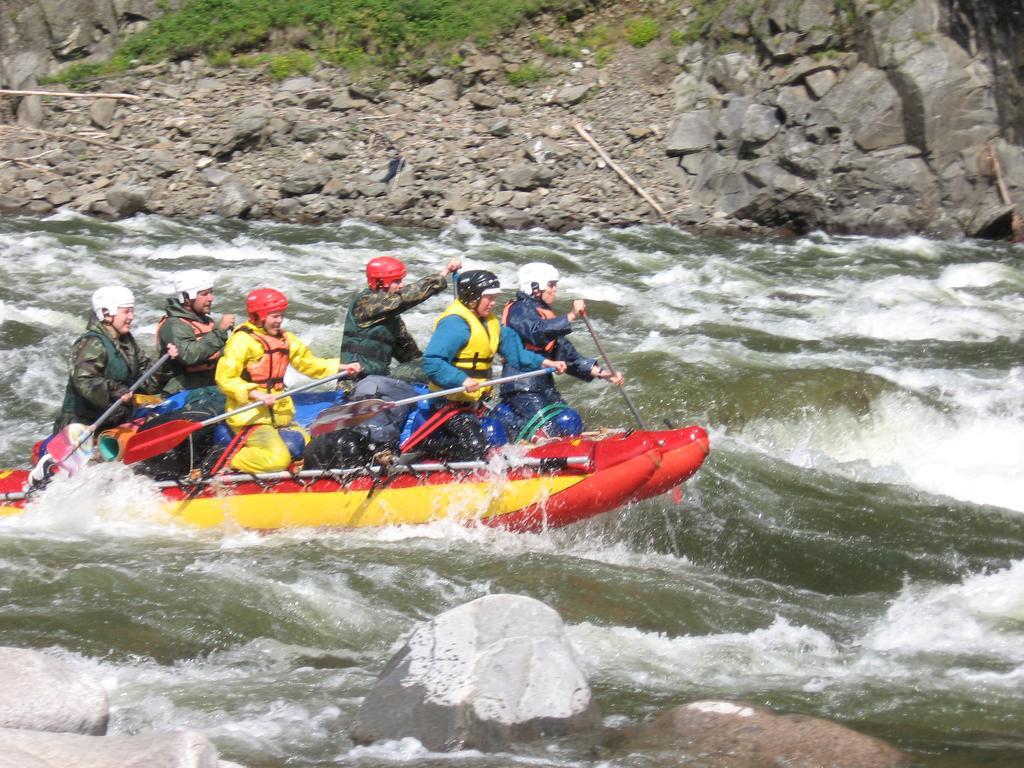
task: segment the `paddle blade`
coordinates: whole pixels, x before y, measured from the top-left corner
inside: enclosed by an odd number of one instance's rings
[[[325,434],[341,429],[355,426],[392,407],[394,402],[378,399],[364,399],[333,406],[322,411],[311,424],[309,431],[314,436]]]
[[[185,420],[175,420],[166,422],[147,430],[136,432],[126,443],[122,460],[126,464],[141,461],[166,452],[174,448],[191,434],[203,428],[203,423]]]

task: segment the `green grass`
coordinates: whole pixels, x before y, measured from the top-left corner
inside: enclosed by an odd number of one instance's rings
[[[643,48],[658,38],[661,33],[659,22],[653,18],[648,16],[641,16],[630,19],[626,24],[624,30],[626,39],[634,48]]]
[[[73,80],[121,71],[135,65],[204,55],[220,62],[227,55],[271,49],[276,39],[301,40],[301,46],[320,59],[351,67],[374,66],[392,68],[406,60],[422,58],[424,51],[435,51],[440,57],[464,39],[486,45],[525,19],[544,11],[557,13],[572,9],[576,0],[191,0],[180,11],[155,19],[142,32],[127,39],[108,62],[100,66],[70,67],[60,79]],[[271,63],[273,72],[281,72],[285,66]]]
[[[548,71],[542,67],[534,65],[528,64],[507,73],[507,80],[512,86],[520,87],[534,83],[549,76]]]

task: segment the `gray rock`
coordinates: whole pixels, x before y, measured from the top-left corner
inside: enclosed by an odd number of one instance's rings
[[[798,715],[780,715],[764,707],[724,701],[700,701],[671,708],[660,714],[651,724],[640,729],[627,739],[626,747],[659,751],[659,766],[687,766],[692,764],[692,755],[700,754],[703,768],[769,768],[782,765],[792,768],[893,768],[909,764],[908,755],[882,741],[826,720]]]
[[[454,101],[458,99],[459,92],[457,84],[452,80],[448,78],[441,78],[420,89],[421,93],[439,101]]]
[[[673,120],[668,130],[666,140],[666,153],[670,156],[682,155],[711,148],[714,144],[715,133],[713,116],[710,110],[699,110],[678,115]]]
[[[219,768],[218,751],[203,734],[193,731],[148,734],[135,736],[96,736],[9,729],[0,729],[0,765],[22,768],[132,768]]]
[[[0,194],[0,213],[15,213],[21,211],[27,206],[30,201],[28,198],[7,194]]]
[[[903,102],[885,73],[862,63],[856,67],[840,82],[831,89],[820,104],[833,118],[822,115],[817,119],[819,123],[826,122],[843,127],[849,132],[857,146],[865,152],[899,145],[905,142]]]
[[[21,98],[18,104],[17,113],[17,124],[27,128],[39,128],[43,125],[44,119],[44,113],[42,107],[41,97],[33,95]]]
[[[318,85],[314,79],[309,77],[293,77],[283,81],[278,87],[278,92],[295,93],[305,93],[315,89]]]
[[[543,163],[550,159],[558,160],[573,156],[575,153],[568,147],[549,138],[543,137],[530,140],[524,147],[524,152],[527,157],[537,163]]]
[[[838,79],[834,70],[828,69],[823,70],[810,74],[805,81],[808,89],[815,98],[820,99],[826,95],[830,89],[834,86]]]
[[[223,132],[217,141],[213,151],[216,156],[224,156],[246,147],[257,143],[270,122],[270,112],[264,107],[253,107],[243,112],[238,119]]]
[[[206,167],[200,171],[201,177],[211,186],[218,187],[222,185],[230,179],[234,178],[233,174],[221,169],[212,167]]]
[[[321,153],[322,157],[328,160],[342,160],[349,156],[350,150],[348,144],[340,140],[330,140],[323,143],[321,147]]]
[[[106,693],[99,683],[84,675],[69,663],[36,651],[11,648],[0,648],[0,687],[5,693],[0,699],[0,727],[97,735],[106,734],[109,710]],[[6,207],[0,200],[0,209]]]
[[[513,165],[499,172],[498,176],[505,187],[520,190],[530,190],[545,185],[551,180],[552,176],[545,174],[545,169],[534,163],[521,162]]]
[[[289,172],[282,181],[279,188],[283,194],[291,196],[299,196],[318,191],[326,184],[332,173],[330,167],[324,165],[300,164]]]
[[[278,219],[287,220],[296,216],[302,207],[300,201],[292,197],[279,199],[273,204],[272,211],[273,216]]]
[[[90,121],[97,127],[103,130],[109,129],[113,124],[115,114],[117,110],[117,105],[115,99],[101,98],[93,101],[90,106],[89,111]]]
[[[455,608],[416,628],[402,649],[391,659],[361,707],[352,736],[359,743],[413,736],[430,750],[466,749],[503,750],[513,741],[564,735],[596,726],[599,715],[587,681],[566,638],[562,621],[556,612],[533,598],[511,595],[492,595]],[[513,209],[491,211],[491,220],[526,225],[533,219]]]
[[[148,209],[148,205],[152,194],[152,189],[146,186],[123,183],[118,183],[113,185],[106,191],[105,198],[107,204],[117,218],[125,218]]]
[[[495,109],[501,105],[502,101],[499,97],[492,93],[480,91],[471,91],[466,94],[466,97],[473,106],[477,109],[484,110]]]
[[[752,104],[745,111],[740,134],[742,141],[749,143],[761,143],[769,141],[778,133],[781,126],[775,108],[758,104]]]
[[[301,122],[294,125],[292,132],[293,137],[299,142],[308,143],[313,143],[317,141],[323,133],[323,129],[319,126],[308,122]]]
[[[362,197],[369,198],[375,198],[387,195],[388,185],[382,182],[369,182],[363,184],[357,185],[357,191]]]
[[[756,88],[757,74],[761,69],[756,57],[751,54],[734,51],[717,56],[709,62],[705,75],[708,82],[715,86],[722,92],[731,92],[741,94],[753,93]]]
[[[581,84],[579,85],[570,85],[563,88],[556,93],[553,100],[555,103],[565,106],[571,106],[577,104],[583,100],[591,90],[593,86],[590,84]]]
[[[353,98],[347,89],[333,97],[330,103],[330,109],[334,111],[344,112],[345,111],[361,109],[370,103],[368,100],[363,99]]]
[[[511,125],[509,119],[506,117],[500,117],[488,127],[488,132],[492,135],[500,138],[509,136],[511,133]]]

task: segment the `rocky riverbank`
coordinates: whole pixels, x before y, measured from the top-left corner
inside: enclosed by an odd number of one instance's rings
[[[707,39],[686,43],[666,26],[659,39],[640,49],[619,41],[612,55],[582,48],[574,58],[559,54],[595,26],[616,27],[627,15],[654,5],[683,28],[703,4],[614,4],[566,24],[543,18],[485,51],[467,44],[450,60],[412,78],[366,82],[339,68],[320,65],[308,75],[275,82],[261,69],[215,68],[197,59],[147,66],[91,86],[126,98],[23,97],[5,100],[0,127],[0,212],[44,214],[62,207],[114,219],[142,211],[184,217],[211,215],[311,222],[352,218],[438,228],[461,218],[498,228],[612,226],[663,221],[704,231],[827,231],[856,233],[1006,236],[1015,201],[1024,191],[1024,149],[1016,145],[1019,117],[996,97],[1019,89],[997,40],[976,33],[973,51],[953,39],[985,28],[984,1],[922,0],[877,6],[858,0],[846,14],[831,0],[767,0],[721,14]],[[6,85],[28,90],[55,59],[3,54],[0,71]],[[531,83],[511,84],[527,68],[547,75]],[[11,31],[28,11],[4,21],[8,41],[21,39]],[[1024,16],[1024,2],[1013,0],[1001,12]]]

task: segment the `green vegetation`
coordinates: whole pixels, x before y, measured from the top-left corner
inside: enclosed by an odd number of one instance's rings
[[[661,34],[660,25],[656,19],[646,16],[641,16],[630,19],[625,26],[625,36],[627,41],[635,48],[642,48],[649,44],[658,38]]]
[[[576,0],[191,0],[181,10],[152,21],[144,31],[127,39],[110,60],[102,65],[74,65],[61,74],[61,80],[74,81],[122,71],[138,64],[203,55],[220,63],[227,56],[255,50],[303,48],[321,60],[357,68],[378,66],[390,68],[433,50],[439,58],[461,41],[472,40],[484,46],[529,16],[545,11],[568,14],[576,7]],[[300,71],[307,63],[291,58],[285,64],[274,59],[270,63],[274,76],[288,69]]]
[[[292,51],[285,54],[271,57],[269,64],[269,75],[276,80],[283,80],[296,74],[307,74],[313,70],[316,62],[313,56],[305,51]]]
[[[507,79],[510,84],[517,87],[521,87],[536,82],[549,76],[547,70],[542,67],[535,65],[527,64],[515,70],[512,70],[507,73]]]

